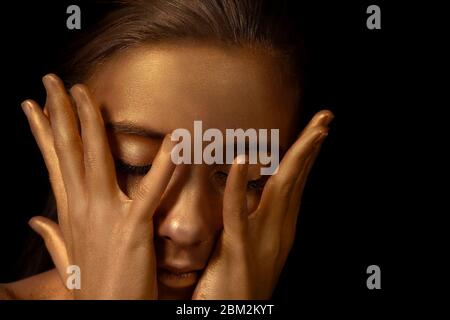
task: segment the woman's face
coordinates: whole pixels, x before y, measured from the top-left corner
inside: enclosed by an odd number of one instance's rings
[[[276,63],[267,55],[246,49],[180,43],[135,48],[116,55],[96,70],[87,83],[102,108],[114,158],[122,164],[116,166],[119,183],[123,191],[132,199],[138,183],[149,168],[161,144],[163,136],[179,128],[189,129],[193,138],[193,125],[195,120],[201,120],[203,129],[216,128],[225,133],[225,129],[279,129],[280,145],[280,156],[289,146],[295,128],[293,91],[283,85]],[[229,165],[185,164],[177,167],[154,217],[155,231],[155,246],[157,258],[159,291],[161,298],[188,298],[207,263],[222,228],[222,199]],[[250,165],[247,202],[250,212],[257,207],[263,187],[263,180],[257,165]]]

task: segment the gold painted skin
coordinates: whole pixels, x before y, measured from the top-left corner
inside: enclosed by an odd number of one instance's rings
[[[297,139],[291,133],[295,131],[293,94],[290,88],[283,86],[276,64],[269,56],[247,49],[227,49],[211,45],[168,43],[150,47],[133,48],[116,55],[98,69],[84,85],[76,85],[70,91],[77,105],[73,107],[60,79],[55,74],[44,77],[47,99],[44,111],[32,100],[24,101],[23,106],[35,138],[44,157],[57,202],[59,226],[44,217],[34,217],[30,222],[31,227],[43,237],[56,266],[55,270],[2,286],[4,298],[34,299],[269,299],[293,243],[301,196],[306,179],[326,135],[333,116],[328,110],[316,114]],[[268,180],[263,191],[248,188],[247,181],[259,179],[259,167],[252,165],[217,166],[213,165],[173,165],[169,155],[172,143],[166,139],[175,128],[192,128],[194,120],[203,120],[203,128],[280,128],[280,146],[288,150],[282,160],[278,173]],[[115,170],[114,161],[118,158],[133,165],[141,166],[151,163],[153,168],[144,176],[128,175]],[[81,266],[81,290],[68,291],[64,286],[68,263]],[[154,133],[152,137],[144,137],[116,124],[125,122],[150,130]],[[202,270],[181,279],[162,270],[185,266],[190,270]],[[225,184],[219,177],[222,171],[229,174]],[[81,135],[77,130],[77,117],[81,125]]]

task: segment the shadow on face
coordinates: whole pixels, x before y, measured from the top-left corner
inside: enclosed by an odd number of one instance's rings
[[[290,90],[286,88],[276,64],[272,58],[261,52],[244,48],[227,48],[204,44],[169,43],[130,49],[111,58],[94,73],[87,83],[100,105],[105,118],[112,151],[115,160],[118,180],[122,190],[132,198],[140,179],[148,171],[165,135],[180,127],[192,131],[194,120],[201,120],[204,128],[217,128],[223,132],[227,129],[280,129],[280,148],[286,150],[290,141],[295,123],[293,98]],[[201,270],[205,268],[217,238],[222,228],[222,199],[229,165],[178,165],[154,217],[155,229],[155,242],[161,298],[188,297],[189,292],[194,288]],[[258,165],[250,165],[247,199],[250,212],[256,208],[264,185]]]

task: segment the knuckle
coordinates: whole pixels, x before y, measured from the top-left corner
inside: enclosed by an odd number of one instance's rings
[[[234,208],[228,211],[229,216],[233,218],[235,220],[239,222],[242,222],[246,217],[246,212],[241,208]]]
[[[242,210],[241,210],[240,206],[233,201],[224,201],[223,206],[223,211],[228,213],[233,216],[237,216],[240,215],[240,214]]]
[[[281,244],[279,239],[272,239],[272,240],[267,242],[267,243],[264,247],[264,253],[265,257],[270,258],[278,258],[281,252]]]
[[[69,201],[68,206],[68,211],[70,216],[70,220],[72,224],[76,227],[77,227],[81,226],[83,222],[83,218],[88,211],[89,209],[88,202],[83,199],[78,199],[75,201]]]
[[[149,184],[143,183],[137,189],[134,196],[136,200],[143,200],[149,197],[150,195],[151,190],[150,186],[147,185]]]
[[[96,152],[88,149],[89,150],[85,150],[84,154],[84,158],[85,166],[88,168],[92,168],[94,169],[99,167],[99,160]]]
[[[78,146],[80,142],[78,138],[73,135],[69,134],[60,134],[55,137],[54,141],[54,145],[56,150],[62,152],[60,151],[66,152],[66,151],[74,148],[74,146]]]

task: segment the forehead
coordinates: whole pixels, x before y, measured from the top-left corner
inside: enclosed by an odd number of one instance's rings
[[[280,129],[280,143],[286,142],[293,123],[294,104],[290,91],[286,87],[273,59],[254,50],[239,48],[229,48],[201,45],[164,44],[130,49],[115,56],[97,70],[87,83],[106,112],[109,120],[116,122],[122,121],[131,122],[158,132],[168,133],[178,128],[192,129],[194,120],[201,120],[204,128],[217,128],[223,131],[228,128]]]

